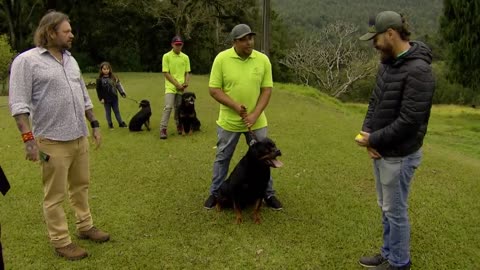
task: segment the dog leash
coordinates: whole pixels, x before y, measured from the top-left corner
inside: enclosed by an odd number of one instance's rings
[[[127,97],[124,98],[132,101],[133,101],[138,104],[139,102],[137,100]]]
[[[124,98],[132,101],[136,103],[136,104],[140,104],[139,103],[137,100],[127,97]],[[130,113],[127,118],[127,119],[131,119],[132,117],[132,113]]]
[[[250,136],[251,136],[251,140],[249,144],[250,146],[256,143],[257,141],[258,143],[258,140],[255,134],[251,129],[252,128],[248,127],[248,131]]]
[[[254,133],[251,129],[251,127],[248,127],[248,132],[251,138],[249,145],[252,146],[250,145],[256,144],[254,143],[258,142],[258,140],[255,134]],[[247,110],[245,106],[241,105],[242,109],[246,110],[244,111],[246,112]],[[243,117],[242,118],[243,120]]]

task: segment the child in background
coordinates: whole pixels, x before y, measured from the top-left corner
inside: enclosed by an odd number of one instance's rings
[[[119,79],[114,75],[110,63],[106,62],[101,62],[100,67],[99,76],[96,81],[96,88],[98,97],[101,103],[104,105],[107,122],[110,129],[113,129],[113,125],[111,117],[111,112],[112,108],[120,127],[127,127],[126,123],[122,120],[119,109],[119,105],[117,92],[117,90],[124,99],[126,94],[121,84]]]

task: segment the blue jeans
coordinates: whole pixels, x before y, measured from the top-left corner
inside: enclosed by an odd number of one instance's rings
[[[243,133],[246,139],[247,144],[248,146],[252,138],[248,132],[233,132],[227,131],[221,128],[222,127],[217,127],[217,149],[216,156],[213,167],[213,172],[212,183],[210,189],[210,194],[216,196],[218,195],[218,190],[223,182],[227,177],[230,161],[232,157],[239,140],[241,134]],[[253,131],[253,132],[259,141],[267,137],[267,127],[259,129]],[[266,199],[272,196],[276,193],[273,189],[273,180],[274,179],[270,178],[266,192],[265,197]]]
[[[418,151],[403,157],[384,157],[373,161],[374,172],[376,183],[376,187],[378,203],[382,211],[383,235],[383,245],[381,249],[381,253],[383,257],[388,259],[389,263],[394,266],[400,267],[406,264],[410,261],[410,226],[408,216],[408,203],[407,203],[410,185],[415,170],[420,165],[422,154],[420,149]]]
[[[112,109],[114,113],[117,121],[118,121],[119,125],[122,123],[123,123],[123,121],[120,114],[119,108],[119,104],[118,99],[117,100],[109,102],[105,102],[104,105],[106,118],[109,125],[112,125],[111,112]]]

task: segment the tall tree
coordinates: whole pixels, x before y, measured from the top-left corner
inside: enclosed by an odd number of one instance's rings
[[[0,0],[0,20],[3,21],[3,27],[7,28],[10,43],[13,49],[17,51],[22,51],[31,46],[31,33],[34,31],[32,21],[34,19],[38,16],[40,10],[44,10],[45,1],[37,0]]]
[[[207,73],[215,56],[225,45],[226,38],[227,34],[235,24],[244,23],[255,24],[258,16],[258,5],[257,0],[148,0],[103,0],[110,6],[120,9],[126,9],[156,20],[155,26],[161,29],[169,34],[162,36],[162,43],[168,46],[159,52],[164,52],[169,49],[170,38],[174,35],[181,35],[186,41],[184,50],[191,58],[197,60],[192,62],[192,70],[197,73]]]
[[[444,0],[444,8],[443,15],[441,19],[441,33],[448,46],[448,54],[449,78],[475,90],[480,95],[480,31],[480,1],[476,0]]]

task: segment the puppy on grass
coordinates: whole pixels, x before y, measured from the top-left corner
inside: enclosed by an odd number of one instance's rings
[[[283,163],[275,158],[281,155],[281,151],[277,148],[274,142],[268,138],[263,139],[263,140],[251,143],[247,152],[234,169],[228,178],[222,184],[219,190],[219,194],[217,200],[217,210],[227,207],[233,207],[236,216],[235,221],[238,224],[242,223],[242,210],[253,205],[253,219],[256,224],[261,224],[260,210],[265,193],[267,189],[270,178],[270,168],[277,168],[283,166]]]
[[[144,124],[146,128],[149,132],[150,130],[150,118],[152,114],[151,111],[150,102],[147,100],[141,100],[140,104],[139,102],[140,111],[135,114],[132,118],[129,123],[129,130],[133,132],[142,131],[142,127]]]

